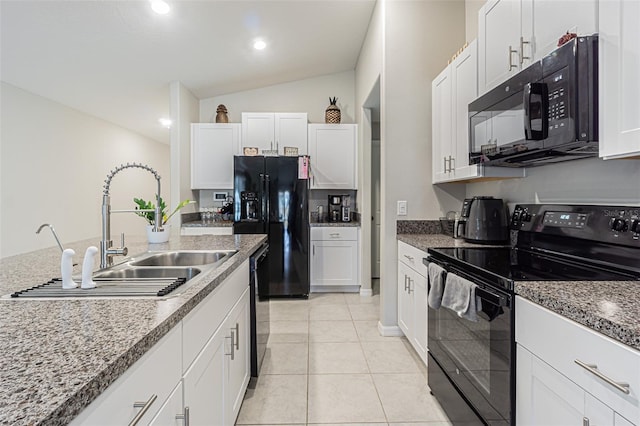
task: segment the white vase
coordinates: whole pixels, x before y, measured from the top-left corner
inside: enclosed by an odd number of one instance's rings
[[[154,225],[147,225],[147,235],[149,243],[166,243],[169,239],[171,229],[171,225],[165,224],[162,231],[155,232],[153,231]]]

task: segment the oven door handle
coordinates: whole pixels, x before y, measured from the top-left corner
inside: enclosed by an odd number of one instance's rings
[[[478,287],[476,289],[476,297],[479,297],[483,301],[487,301],[497,306],[503,307],[508,305],[506,297],[502,295],[489,291],[486,288]]]

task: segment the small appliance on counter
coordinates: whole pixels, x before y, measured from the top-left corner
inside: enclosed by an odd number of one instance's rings
[[[344,222],[350,222],[351,220],[351,209],[350,204],[351,196],[347,195],[342,196],[341,220]]]
[[[328,220],[331,222],[338,222],[342,220],[342,211],[343,201],[344,195],[328,195]]]
[[[502,199],[498,199],[488,196],[477,196],[470,199],[464,199],[460,217],[456,222],[454,226],[454,238],[463,238],[466,242],[485,244],[499,244],[509,242],[509,218],[508,209]]]

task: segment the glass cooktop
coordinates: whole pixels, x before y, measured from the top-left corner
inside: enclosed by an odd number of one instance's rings
[[[440,248],[428,249],[429,254],[436,263],[443,262],[465,275],[479,275],[490,281],[498,280],[506,289],[513,289],[513,281],[543,281],[547,280],[566,281],[578,281],[582,280],[597,281],[607,281],[638,280],[638,277],[584,263],[536,253],[521,249],[514,249],[507,247],[482,247],[476,248],[466,247],[464,248]]]

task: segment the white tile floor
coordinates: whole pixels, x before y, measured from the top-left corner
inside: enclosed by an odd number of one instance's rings
[[[380,336],[377,330],[377,321],[379,309],[379,296],[363,297],[356,294],[328,293],[311,295],[309,300],[272,300],[271,305],[271,335],[261,374],[254,389],[248,389],[237,421],[237,425],[273,425],[277,424],[304,425],[318,424],[327,425],[345,424],[406,425],[444,426],[450,424],[442,410],[428,390],[426,377],[427,371],[405,338]]]

